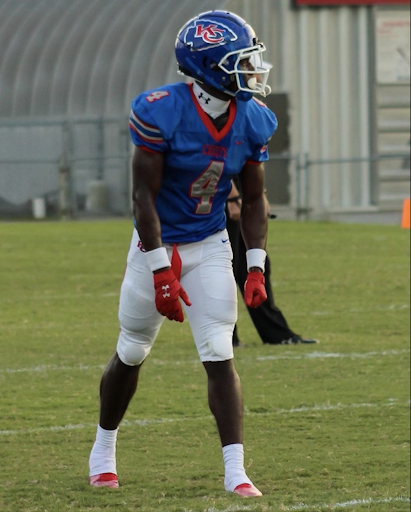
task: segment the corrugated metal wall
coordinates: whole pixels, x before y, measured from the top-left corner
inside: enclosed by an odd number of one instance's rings
[[[0,118],[68,116],[118,116],[128,112],[131,100],[140,92],[168,81],[174,82],[178,80],[174,55],[174,40],[179,29],[186,20],[202,11],[224,5],[225,1],[201,0],[86,0],[0,0]]]
[[[267,44],[267,57],[274,65],[270,78],[274,91],[289,93],[291,124],[291,150],[293,154],[306,155],[309,160],[308,182],[304,182],[306,175],[298,176],[298,166],[290,167],[292,174],[292,201],[295,207],[299,199],[296,195],[295,180],[300,177],[306,190],[308,206],[312,209],[313,216],[326,218],[340,211],[373,211],[384,208],[378,165],[361,160],[373,157],[379,151],[374,142],[377,126],[375,107],[375,74],[374,7],[305,8],[293,9],[289,0],[230,0],[226,7],[250,20],[260,38]],[[402,197],[409,196],[409,168],[408,164],[408,180],[403,169],[402,173],[403,181],[388,207],[401,210]],[[361,159],[352,163],[314,163],[336,159]],[[407,153],[410,149],[404,144],[397,144],[397,152]],[[409,138],[409,121],[403,129],[403,139]],[[400,12],[404,18],[409,19],[409,9],[403,7]],[[409,105],[404,105],[403,116],[409,115]],[[401,86],[409,94],[409,84]]]

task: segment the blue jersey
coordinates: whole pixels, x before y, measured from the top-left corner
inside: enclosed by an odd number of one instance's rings
[[[129,126],[132,139],[135,145],[144,146],[147,150],[164,153],[165,164],[162,185],[156,201],[156,207],[161,223],[163,243],[184,243],[200,241],[226,227],[225,204],[231,189],[231,179],[240,172],[246,163],[253,162],[257,163],[268,160],[267,143],[277,127],[276,116],[261,102],[254,99],[247,102],[230,101],[228,122],[219,132],[198,103],[190,84],[178,83],[140,94],[132,103]]]

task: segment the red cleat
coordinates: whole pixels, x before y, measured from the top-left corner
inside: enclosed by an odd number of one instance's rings
[[[102,487],[117,488],[119,487],[118,478],[114,473],[104,473],[93,476],[90,477],[90,485],[94,487]]]
[[[233,492],[243,497],[258,497],[262,496],[262,494],[254,485],[246,483],[238,485]]]

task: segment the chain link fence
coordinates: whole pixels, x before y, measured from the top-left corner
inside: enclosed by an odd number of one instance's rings
[[[131,176],[130,169],[131,147],[127,119],[119,118],[86,119],[0,122],[0,218],[7,219],[30,218],[68,218],[114,216],[129,216],[131,212]],[[266,166],[268,198],[274,210],[278,207],[288,208],[294,219],[326,218],[327,212],[347,210],[368,210],[382,205],[384,199],[380,192],[383,185],[379,179],[379,169],[384,162],[392,161],[398,168],[390,182],[391,202],[400,211],[403,198],[409,196],[410,179],[409,175],[410,153],[403,153],[354,158],[312,159],[309,154],[293,154],[284,152],[280,154],[271,154]]]
[[[56,120],[17,122],[0,122],[0,218],[19,218],[32,217],[35,213],[34,205],[43,203],[46,217],[75,217],[91,215],[124,215],[130,212],[130,144],[126,119],[106,119]]]

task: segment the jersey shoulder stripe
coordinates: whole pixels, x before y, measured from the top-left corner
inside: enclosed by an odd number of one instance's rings
[[[143,140],[147,142],[158,143],[163,143],[164,139],[162,136],[161,131],[157,128],[144,122],[140,119],[138,117],[133,110],[131,110],[129,120],[129,125],[130,129],[137,133]]]

